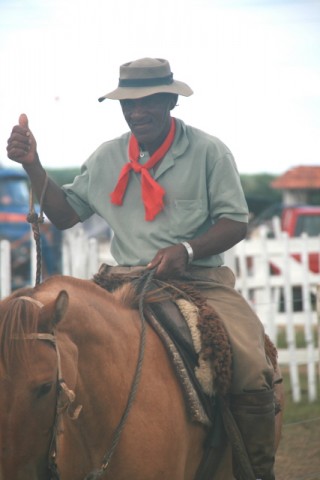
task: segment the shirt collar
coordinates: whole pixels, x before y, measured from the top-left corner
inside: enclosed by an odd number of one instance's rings
[[[180,119],[176,119],[176,132],[174,141],[170,149],[160,163],[154,175],[155,180],[159,177],[170,168],[173,167],[177,158],[184,154],[187,149],[189,145],[189,141],[186,134],[186,125]]]

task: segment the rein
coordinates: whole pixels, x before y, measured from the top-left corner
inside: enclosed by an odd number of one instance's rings
[[[137,281],[137,291],[139,295],[139,310],[141,322],[141,330],[139,351],[136,369],[130,390],[126,407],[118,425],[113,435],[112,443],[110,448],[103,457],[102,464],[100,468],[89,473],[84,480],[98,480],[104,473],[108,467],[110,461],[119,442],[121,434],[123,430],[130,411],[136,396],[138,385],[140,380],[145,349],[146,333],[146,321],[143,308],[146,293],[154,276],[155,270],[151,270],[144,273]]]

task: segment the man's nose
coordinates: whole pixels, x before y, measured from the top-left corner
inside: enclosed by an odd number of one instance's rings
[[[145,110],[145,106],[142,102],[138,101],[135,101],[133,105],[132,104],[131,113],[130,111],[131,116],[140,116],[145,114],[146,108]]]
[[[135,99],[132,104],[132,108],[135,110],[143,110],[145,108],[145,104],[143,100],[144,99]]]

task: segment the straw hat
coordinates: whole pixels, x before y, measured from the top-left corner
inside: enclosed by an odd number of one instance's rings
[[[169,93],[186,96],[192,95],[193,91],[188,85],[180,81],[174,80],[168,60],[157,58],[143,58],[124,64],[120,66],[120,75],[118,88],[97,99],[101,102],[107,98],[116,100],[133,99],[139,98],[159,93]]]

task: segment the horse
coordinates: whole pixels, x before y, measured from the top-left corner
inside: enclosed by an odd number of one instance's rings
[[[53,276],[37,286],[19,289],[0,302],[0,480],[77,480],[102,478],[106,480],[194,480],[204,451],[207,427],[189,420],[181,387],[162,341],[149,325],[145,324],[145,344],[143,361],[140,367],[139,382],[135,382],[141,350],[141,316],[133,300],[133,287],[128,284],[110,293],[92,281],[65,276]],[[232,480],[231,451],[227,446],[211,480]],[[276,442],[278,446],[281,431],[282,413],[276,415]],[[282,386],[277,385],[277,393],[282,403]]]

